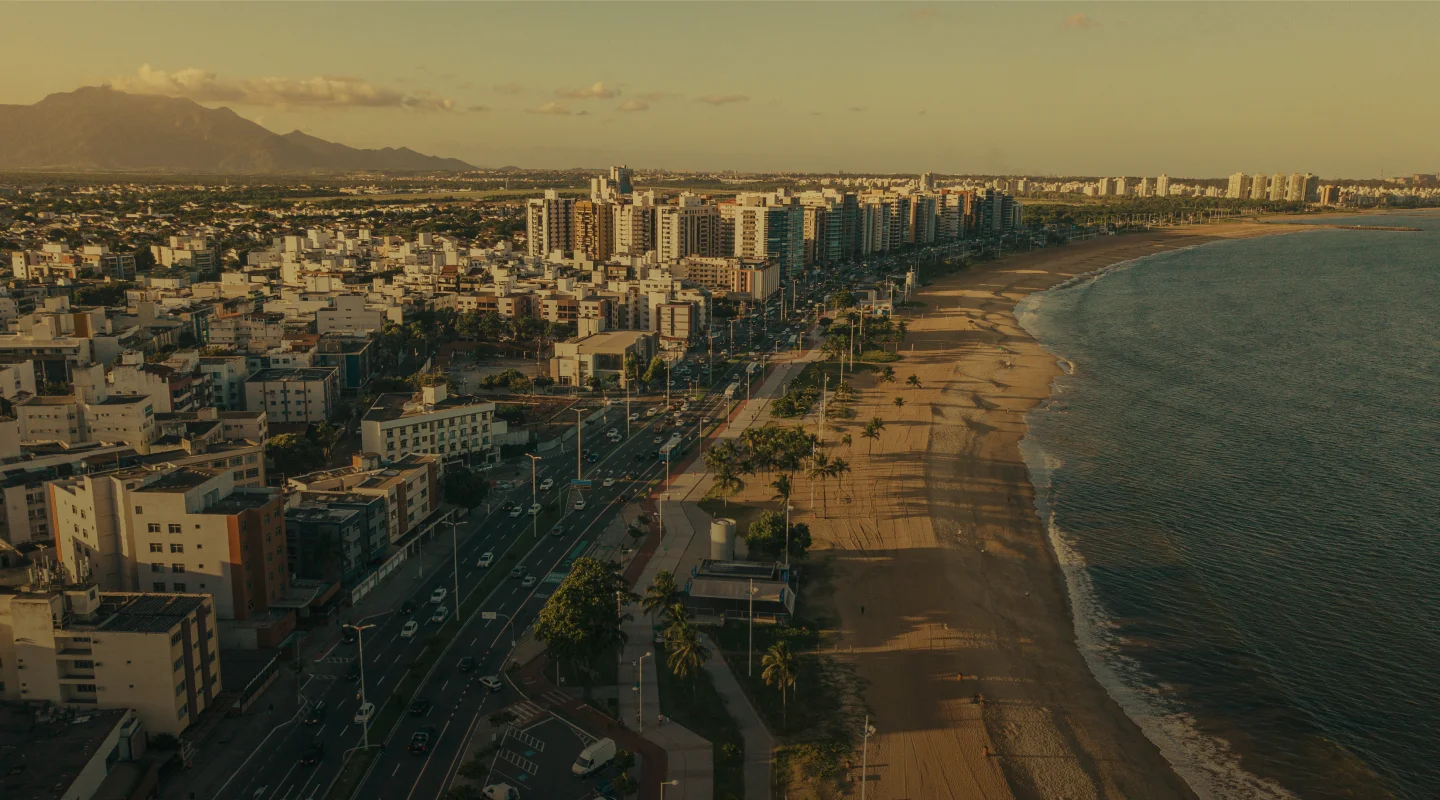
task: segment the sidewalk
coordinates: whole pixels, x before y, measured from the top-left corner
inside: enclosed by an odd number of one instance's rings
[[[708,636],[702,635],[703,643],[717,655],[705,662],[705,667],[741,732],[744,743],[745,758],[744,767],[744,800],[771,800],[771,764],[775,743],[735,676],[719,653],[718,647]]]

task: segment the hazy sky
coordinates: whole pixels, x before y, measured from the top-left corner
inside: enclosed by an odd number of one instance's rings
[[[225,105],[279,133],[295,129],[356,146],[403,145],[485,166],[590,167],[623,162],[640,167],[755,170],[1217,175],[1238,171],[1311,171],[1330,178],[1440,171],[1440,3],[982,3],[814,2],[246,3],[3,3],[4,47],[0,51],[0,103],[33,103],[49,93],[107,81],[118,88],[189,96],[209,106]]]

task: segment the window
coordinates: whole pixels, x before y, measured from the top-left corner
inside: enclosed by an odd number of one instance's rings
[[[185,565],[181,563],[172,563],[171,568],[172,572],[179,574],[185,572]]]
[[[148,532],[153,533],[157,533],[161,532],[161,527],[159,523],[149,523],[147,527]]]
[[[245,470],[235,470],[232,475],[233,480],[243,480],[245,477]]]
[[[140,515],[141,515],[145,512],[143,512],[143,507],[139,506],[135,506],[135,514]]]
[[[94,669],[94,660],[89,660],[78,659],[73,662],[76,669]]]
[[[151,563],[151,571],[157,573],[165,573],[165,567],[163,563]],[[161,588],[160,591],[164,591]]]
[[[86,693],[94,693],[98,690],[95,684],[76,684],[75,688],[77,692]]]
[[[188,714],[188,705],[182,705],[177,711],[177,719],[184,719]]]
[[[159,543],[149,543],[149,551],[153,553],[158,553],[163,552],[163,545]]]
[[[185,548],[183,543],[170,543],[170,553],[184,553]]]
[[[184,665],[184,660],[183,656],[175,660],[173,667],[174,671],[178,671],[182,669]],[[181,686],[182,690],[184,685],[182,682]]]
[[[173,591],[177,593],[183,593],[187,591],[187,584],[183,583],[174,583],[173,586]]]
[[[177,632],[171,636],[171,640],[172,646],[180,643],[183,639],[183,632]]]
[[[182,525],[172,523],[168,525],[168,532],[171,534],[178,534],[182,533]]]
[[[250,468],[245,471],[245,477],[250,478],[254,478],[258,477],[259,469],[257,468]]]
[[[152,590],[156,592],[165,592],[165,583],[162,581],[157,581],[152,584]]]

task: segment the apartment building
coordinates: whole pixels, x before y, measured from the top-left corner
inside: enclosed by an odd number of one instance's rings
[[[31,585],[16,591],[0,590],[0,697],[16,702],[53,704],[80,709],[133,709],[146,728],[154,733],[181,734],[211,705],[222,689],[216,609],[209,594],[187,593],[167,594],[102,592],[95,583],[79,583],[61,586],[58,581],[50,585]]]
[[[157,777],[131,763],[146,755],[148,743],[146,728],[132,709],[73,708],[53,715],[18,706],[0,705],[0,770],[0,797],[12,798],[59,797],[68,800],[94,800],[98,798],[143,796],[145,789],[154,785]],[[44,765],[43,772],[24,769],[28,765]]]
[[[713,257],[725,255],[720,248],[720,210],[718,206],[704,203],[702,199],[689,193],[683,193],[674,205],[659,206],[656,210],[656,250],[660,261],[672,261],[690,256]]]
[[[201,592],[213,595],[218,619],[239,622],[264,619],[289,591],[282,494],[277,489],[236,489],[232,467],[221,468],[142,465],[55,481],[48,486],[57,558],[70,576],[96,581],[102,589],[118,591]]]
[[[654,192],[632,194],[632,202],[616,206],[614,215],[615,223],[614,250],[616,254],[641,256],[656,248],[655,228],[656,220],[656,205]]]
[[[264,410],[271,424],[300,423],[319,423],[330,418],[339,399],[338,368],[271,368],[260,370],[245,381],[245,409],[250,410]]]
[[[320,334],[336,333],[354,335],[366,335],[381,332],[388,317],[384,308],[368,308],[366,298],[362,295],[340,295],[333,298],[333,306],[315,310],[316,332]]]
[[[573,229],[574,237],[573,250],[591,260],[602,261],[609,259],[614,251],[615,222],[613,213],[615,206],[609,203],[584,200],[575,202]]]
[[[385,462],[397,461],[411,454],[434,455],[446,461],[463,460],[468,463],[499,461],[499,450],[494,441],[507,429],[506,422],[494,419],[495,404],[468,397],[450,397],[444,384],[427,387],[413,394],[382,394],[364,416],[360,425],[363,451],[376,454]]]
[[[159,432],[155,424],[154,402],[147,396],[109,396],[103,367],[96,363],[73,371],[72,378],[76,394],[35,396],[24,399],[15,404],[20,440],[26,444],[57,444],[68,446],[99,442],[126,444],[142,453],[148,453]]]
[[[527,201],[527,251],[530,256],[538,258],[547,258],[551,252],[558,250],[568,252],[573,250],[574,236],[573,228],[575,199],[561,198],[555,190],[546,190],[542,198],[533,198]]]
[[[554,345],[554,354],[550,361],[550,375],[560,385],[584,387],[592,376],[607,380],[612,376],[617,376],[621,386],[625,386],[624,366],[626,355],[633,357],[643,368],[657,353],[657,336],[650,331],[628,330],[615,330],[570,341],[558,342]]]
[[[183,234],[168,237],[167,243],[162,245],[151,245],[151,252],[160,267],[182,269],[200,272],[219,272],[222,264],[219,252],[207,237],[201,234]]]
[[[804,208],[799,205],[764,205],[764,197],[741,195],[735,204],[721,206],[722,226],[729,229],[734,249],[728,254],[741,259],[774,261],[779,267],[782,280],[788,280],[792,274],[798,276],[803,267],[804,257]]]
[[[374,452],[353,455],[351,467],[321,471],[287,480],[288,487],[305,493],[326,494],[348,494],[383,499],[386,505],[387,520],[386,524],[387,544],[393,544],[417,530],[439,509],[442,494],[440,479],[443,473],[443,462],[439,456],[411,454],[384,465]]]

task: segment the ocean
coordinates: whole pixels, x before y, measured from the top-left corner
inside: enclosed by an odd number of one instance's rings
[[[1079,640],[1094,673],[1203,798],[1440,798],[1440,215],[1416,213],[1333,220],[1344,224],[1412,226],[1422,232],[1325,230],[1210,244],[1140,259],[1029,297],[1016,309],[1019,320],[1067,370],[1055,381],[1051,401],[1030,412],[1023,452],[1037,487],[1037,505],[1066,571]]]

